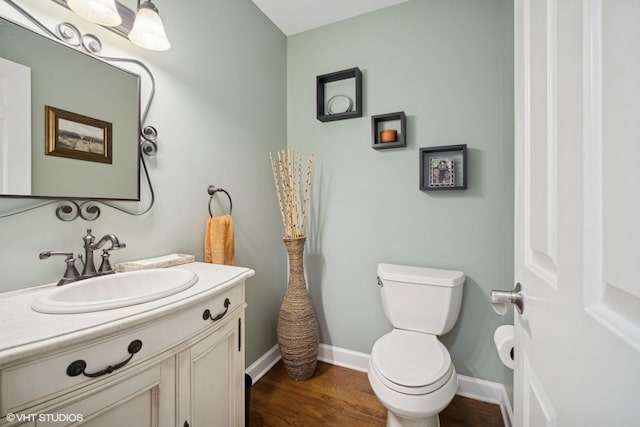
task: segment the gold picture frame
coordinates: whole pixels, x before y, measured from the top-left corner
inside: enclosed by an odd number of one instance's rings
[[[89,117],[49,106],[45,106],[45,154],[48,155],[80,160],[112,164],[112,123]]]

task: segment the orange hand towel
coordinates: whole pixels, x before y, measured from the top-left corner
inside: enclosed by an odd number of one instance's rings
[[[234,265],[235,261],[234,234],[233,222],[230,214],[219,216],[213,216],[208,219],[205,235],[205,262],[228,265]]]

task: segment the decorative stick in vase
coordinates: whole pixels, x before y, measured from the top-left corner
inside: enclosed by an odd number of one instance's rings
[[[277,163],[272,154],[270,152],[270,158],[275,187],[283,225],[285,237],[290,238],[304,236],[310,196],[311,177],[313,161],[313,155],[309,156],[307,167],[306,179],[304,183],[304,192],[302,192],[303,185],[302,178],[302,162],[301,155],[293,150],[282,150],[277,153]]]

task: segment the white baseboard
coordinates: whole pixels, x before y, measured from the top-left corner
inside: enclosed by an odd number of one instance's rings
[[[511,427],[513,415],[511,405],[505,388],[503,384],[475,378],[458,374],[458,378],[459,386],[456,394],[465,397],[485,402],[499,405],[501,410],[505,427]]]
[[[281,358],[280,352],[277,344],[270,349],[266,353],[245,369],[245,373],[251,376],[254,384],[268,372]]]
[[[362,372],[368,372],[369,355],[365,353],[362,353],[346,349],[323,344],[319,344],[319,349],[318,360],[331,364]]]
[[[457,393],[461,396],[499,405],[502,413],[505,427],[511,427],[513,416],[512,408],[505,388],[502,384],[458,374],[459,387]],[[368,372],[369,354],[354,351],[320,343],[319,348],[318,360],[331,364],[362,372]],[[271,369],[281,358],[278,346],[276,345],[246,369],[246,373],[250,375],[255,383]]]

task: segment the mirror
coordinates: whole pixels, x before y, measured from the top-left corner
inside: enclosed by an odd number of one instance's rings
[[[46,37],[0,17],[0,99],[11,99],[8,109],[0,106],[0,196],[75,199],[140,200],[139,138],[140,132],[140,76]]]

